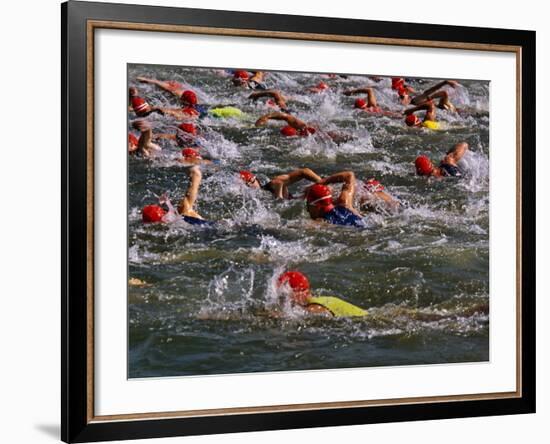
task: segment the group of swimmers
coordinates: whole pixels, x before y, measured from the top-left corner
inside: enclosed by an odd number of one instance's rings
[[[232,104],[208,105],[200,103],[195,92],[174,80],[165,81],[137,76],[138,82],[154,85],[176,97],[182,106],[171,108],[151,106],[140,94],[136,87],[129,87],[129,112],[136,116],[131,125],[140,135],[129,133],[128,148],[129,154],[152,158],[162,148],[156,142],[161,139],[175,142],[181,149],[180,162],[185,165],[190,184],[175,208],[166,194],[160,197],[158,204],[147,205],[142,210],[142,220],[146,223],[168,223],[182,219],[190,225],[209,225],[213,223],[198,213],[195,205],[198,197],[202,176],[201,166],[218,161],[202,154],[197,120],[209,115],[221,118],[239,118],[244,113]],[[402,205],[374,178],[368,178],[358,183],[353,171],[341,171],[323,178],[310,168],[299,168],[276,176],[262,184],[253,172],[243,169],[236,174],[248,188],[267,191],[277,199],[304,199],[310,219],[321,223],[361,228],[367,227],[362,211],[379,210],[394,212]],[[456,89],[458,82],[450,80],[441,82],[418,94],[403,78],[392,78],[391,87],[396,94],[395,100],[405,108],[401,114],[383,109],[378,105],[374,88],[370,86],[342,91],[345,96],[365,95],[354,101],[353,108],[373,114],[403,119],[406,126],[437,130],[440,126],[435,114],[438,108],[456,112],[445,86]],[[248,96],[253,102],[264,99],[271,111],[259,117],[255,122],[256,127],[263,127],[270,121],[282,121],[281,135],[285,137],[307,137],[322,132],[337,145],[353,139],[353,135],[332,131],[324,131],[298,118],[288,104],[289,100],[280,90],[266,88],[264,84],[265,72],[231,71],[226,70],[222,73],[230,77],[229,87],[253,90]],[[316,298],[311,295],[308,278],[298,271],[289,271],[280,276],[277,286],[286,288],[293,304],[310,313],[320,313],[335,316],[346,315],[353,316],[366,315],[365,311],[337,298]],[[468,149],[467,142],[459,142],[452,147],[436,167],[426,155],[419,155],[414,162],[416,173],[421,176],[443,177],[459,177],[463,174],[458,164]],[[175,133],[155,133],[148,117],[155,112],[174,120]],[[293,195],[288,188],[301,180],[311,182],[300,196]],[[309,93],[322,93],[331,87],[322,81],[309,89]],[[370,77],[373,82],[380,82],[382,78]],[[333,187],[341,184],[339,194]],[[423,111],[423,120],[417,114]]]

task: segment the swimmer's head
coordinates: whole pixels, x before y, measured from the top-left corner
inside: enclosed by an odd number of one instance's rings
[[[323,211],[330,211],[334,207],[332,199],[332,191],[330,187],[326,185],[322,184],[313,184],[307,191],[306,196],[306,200],[308,205],[316,208]]]
[[[178,125],[178,129],[182,130],[184,132],[192,135],[196,135],[197,133],[197,126],[192,123],[180,123],[182,124]]]
[[[142,208],[142,218],[143,222],[148,223],[154,223],[161,222],[166,212],[163,208],[157,205],[149,205]]]
[[[434,167],[431,161],[427,156],[423,155],[416,157],[415,163],[416,171],[418,175],[427,176],[431,175],[431,174],[434,169]]]
[[[277,287],[280,288],[286,285],[290,290],[291,301],[299,305],[307,305],[308,300],[310,297],[310,284],[308,278],[300,272],[296,271],[288,271],[279,276],[277,280]]]
[[[354,103],[354,107],[360,109],[365,109],[367,106],[367,102],[363,99],[359,98],[357,99],[356,99]]]
[[[259,182],[256,177],[253,173],[249,171],[244,170],[239,172],[240,178],[244,181],[246,185],[252,188],[259,188],[260,186]]]
[[[236,86],[243,85],[244,85],[249,81],[250,77],[248,72],[243,70],[236,70],[234,73],[233,78],[233,82]]]
[[[392,80],[392,89],[398,89],[399,87],[404,85],[404,79],[399,77],[393,77]]]
[[[198,151],[192,148],[183,148],[181,152],[183,159],[187,161],[200,160],[202,159],[202,157]]]
[[[329,85],[322,81],[315,85],[315,86],[310,88],[311,93],[312,92],[319,93],[329,89]]]
[[[405,120],[406,125],[410,127],[419,126],[423,123],[422,122],[421,119],[417,116],[413,114],[408,114]]]
[[[293,127],[288,125],[281,128],[281,134],[287,137],[291,137],[296,136],[298,135],[298,131]]]
[[[198,102],[197,96],[194,91],[189,90],[185,90],[181,95],[180,99],[184,104],[192,106],[196,105]]]
[[[380,192],[384,190],[384,186],[377,180],[373,178],[370,178],[364,181],[364,187],[367,191],[371,193]]]

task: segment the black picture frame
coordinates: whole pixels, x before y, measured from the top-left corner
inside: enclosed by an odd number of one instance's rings
[[[535,412],[535,113],[535,31],[525,31],[298,16],[69,1],[61,5],[62,39],[62,128],[62,276],[62,385],[61,435],[64,442],[83,442],[162,437],[346,425],[531,413]],[[530,119],[521,119],[520,197],[521,201],[521,300],[520,365],[521,396],[508,398],[384,405],[259,413],[109,421],[96,421],[90,416],[89,379],[91,370],[88,358],[90,336],[93,332],[87,295],[89,291],[89,200],[87,175],[89,171],[87,121],[89,114],[87,103],[87,24],[89,20],[238,29],[340,36],[367,36],[375,38],[517,46],[521,51],[521,109],[529,109]]]

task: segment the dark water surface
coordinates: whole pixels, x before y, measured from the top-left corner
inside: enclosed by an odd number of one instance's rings
[[[437,111],[446,128],[440,131],[407,128],[401,119],[374,116],[351,108],[355,98],[342,95],[343,89],[373,84],[381,107],[402,112],[388,78],[377,84],[364,77],[325,79],[316,74],[268,73],[266,84],[286,92],[296,116],[325,130],[336,130],[354,134],[356,140],[338,146],[320,132],[309,138],[282,138],[277,123],[256,129],[253,122],[269,109],[264,102],[252,103],[246,98],[251,91],[233,87],[228,77],[217,71],[189,68],[130,65],[129,80],[152,105],[178,107],[177,100],[156,87],[135,82],[136,76],[143,75],[165,80],[174,79],[192,86],[203,103],[234,103],[248,114],[244,119],[217,119],[209,116],[198,122],[204,137],[204,151],[221,160],[219,165],[205,167],[197,207],[200,214],[219,223],[207,228],[191,226],[183,222],[171,224],[142,224],[141,207],[158,202],[155,196],[167,191],[176,202],[186,190],[188,182],[185,169],[177,160],[180,149],[169,141],[162,141],[163,153],[153,160],[129,157],[129,278],[138,278],[148,285],[129,287],[129,377],[147,377],[486,361],[489,356],[489,83],[463,80],[459,89],[449,90],[460,114]],[[235,173],[244,168],[254,171],[261,180],[306,165],[323,177],[344,169],[353,169],[359,181],[374,176],[405,204],[399,214],[368,214],[366,230],[312,224],[302,200],[276,201],[265,192],[246,188]],[[367,309],[371,315],[363,319],[311,319],[285,309],[283,318],[269,317],[269,306],[277,301],[273,283],[282,270],[298,269],[308,276],[315,294],[337,296]],[[458,141],[468,141],[471,150],[460,163],[467,176],[461,179],[429,180],[414,175],[414,158],[424,152],[437,161]],[[153,114],[154,132],[169,132],[175,120]],[[323,79],[332,88],[321,94],[311,94],[305,90]],[[436,80],[410,80],[418,91],[434,84]],[[300,183],[291,190],[299,195],[305,184]]]

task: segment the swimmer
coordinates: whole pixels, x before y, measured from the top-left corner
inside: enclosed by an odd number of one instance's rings
[[[460,177],[464,174],[458,166],[460,160],[468,150],[469,146],[466,142],[460,142],[450,149],[440,163],[439,167],[435,167],[429,158],[424,155],[418,156],[415,161],[415,166],[417,174],[422,176],[445,177]]]
[[[261,98],[268,97],[268,102],[270,101],[276,105],[283,112],[288,113],[290,112],[287,107],[286,99],[279,90],[265,90],[263,91],[254,92],[247,97],[255,101]]]
[[[434,99],[439,99],[437,106],[438,108],[447,110],[453,112],[457,111],[455,107],[450,100],[447,91],[440,89],[447,85],[456,88],[460,84],[453,80],[446,80],[441,82],[426,90],[420,94],[412,98],[410,103],[414,105],[421,105],[425,103]]]
[[[289,186],[301,180],[306,180],[315,183],[321,182],[322,178],[309,168],[302,168],[290,172],[286,174],[282,174],[275,177],[265,184],[262,185],[254,174],[249,171],[240,171],[239,173],[240,177],[248,187],[255,189],[262,189],[271,193],[276,199],[293,199],[294,197],[288,190]]]
[[[360,109],[370,112],[382,112],[381,108],[378,106],[375,94],[373,88],[369,87],[364,88],[360,88],[348,90],[344,91],[344,95],[348,96],[360,94],[367,94],[367,102],[363,99],[357,99],[354,104],[354,107]]]
[[[203,156],[193,147],[186,147],[181,150],[181,157],[178,162],[188,165],[199,165],[218,164],[219,160],[215,159],[211,159]]]
[[[140,132],[140,136],[138,140],[137,148],[133,149],[132,154],[138,154],[142,156],[147,158],[151,157],[156,153],[162,150],[160,146],[154,143],[153,142],[152,127],[150,123],[144,119],[138,119],[132,122],[132,127]]]
[[[353,204],[356,190],[355,185],[355,176],[353,172],[349,171],[343,171],[325,178],[318,183],[309,187],[306,192],[307,211],[313,220],[325,221],[331,224],[345,226],[349,226],[365,228],[366,224],[360,212],[354,208]],[[334,200],[332,195],[333,191],[328,185],[334,183],[343,183],[342,189],[338,198]]]
[[[161,108],[163,113],[181,120],[203,117],[208,114],[208,106],[198,103],[198,98],[195,92],[191,90],[184,90],[179,97],[182,104],[182,108]]]
[[[138,95],[138,90],[134,87],[129,87],[129,95],[130,109],[139,117],[146,117],[155,112],[160,114],[164,114],[161,108],[153,107],[146,101]]]
[[[359,203],[361,207],[369,211],[394,213],[398,211],[401,204],[399,201],[386,191],[384,186],[377,180],[373,178],[369,178],[363,182],[360,190]]]
[[[404,111],[405,116],[406,114],[405,122],[407,126],[412,127],[423,127],[428,129],[435,130],[440,129],[440,125],[436,118],[436,107],[432,101],[428,101],[421,105],[410,108]],[[413,113],[424,110],[426,111],[423,121],[417,116]]]
[[[177,133],[166,133],[154,134],[153,137],[155,139],[164,139],[171,140],[176,142],[178,146],[182,147],[201,147],[200,136],[200,132],[198,127],[193,123],[188,122],[184,122],[175,127]]]
[[[306,136],[315,134],[316,130],[314,127],[308,125],[303,121],[296,117],[284,112],[273,112],[261,116],[255,123],[255,127],[264,126],[270,120],[277,120],[284,121],[288,124],[281,129],[281,133],[287,137],[296,136]]]
[[[363,317],[368,315],[367,311],[336,297],[330,296],[325,296],[315,297],[311,292],[309,280],[303,273],[296,271],[287,271],[279,276],[277,280],[277,288],[288,296],[292,307],[297,308],[308,314],[322,315],[328,317]]]
[[[261,116],[254,124],[258,127],[266,125],[269,120],[279,120],[284,121],[288,124],[281,128],[281,134],[287,137],[292,137],[297,136],[306,137],[315,134],[318,130],[314,127],[309,125],[300,119],[290,114],[282,112],[273,112]],[[341,144],[354,139],[353,136],[335,131],[326,131],[325,133],[335,144]]]
[[[182,108],[159,108],[162,113],[173,117],[179,120],[186,120],[200,118],[210,115],[221,118],[228,117],[243,117],[244,113],[239,109],[234,107],[233,104],[227,105],[228,104],[208,105],[199,103],[197,95],[194,91],[188,89],[183,91],[179,97],[182,104]]]
[[[204,219],[194,208],[198,195],[199,188],[202,178],[202,174],[199,167],[196,165],[188,169],[188,175],[190,183],[185,195],[179,203],[176,211],[165,193],[159,199],[159,205],[151,205],[145,206],[142,210],[142,219],[144,223],[156,223],[160,222],[167,223],[173,222],[181,218],[186,222],[192,225],[206,225],[212,223]],[[160,205],[164,205],[169,209],[167,211]]]
[[[412,99],[410,95],[416,92],[411,86],[407,84],[403,78],[399,77],[393,77],[391,81],[392,83],[392,89],[397,91],[399,99],[401,104],[405,105],[409,105]]]
[[[322,81],[321,80],[318,84],[308,89],[309,92],[318,93],[322,93],[326,91],[330,88],[328,84]]]
[[[354,103],[354,108],[362,110],[371,113],[383,114],[387,116],[397,117],[401,115],[388,111],[383,111],[378,105],[376,97],[373,88],[369,87],[361,88],[348,90],[344,91],[343,95],[350,96],[360,94],[366,94],[366,100],[361,98],[356,99]]]
[[[264,78],[264,73],[261,71],[257,71],[251,76],[247,71],[243,70],[236,70],[233,74],[233,80],[232,78],[233,85],[237,86],[246,87],[252,89],[266,89],[262,82]]]

